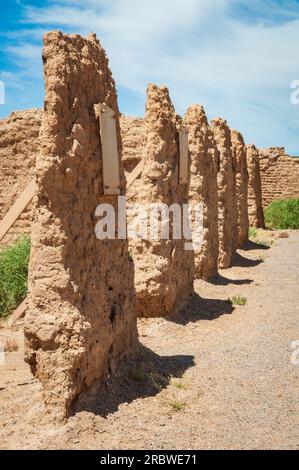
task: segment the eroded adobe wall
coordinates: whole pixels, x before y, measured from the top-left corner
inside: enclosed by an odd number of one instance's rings
[[[263,207],[262,192],[261,178],[259,158],[259,153],[257,149],[254,145],[246,145],[247,162],[249,179],[248,186],[248,203],[249,219],[249,223],[251,227],[260,228],[265,228]]]
[[[122,142],[122,159],[124,167],[126,172],[131,173],[140,161],[142,158],[142,153],[144,144],[145,132],[144,126],[144,122],[143,118],[138,118],[121,115],[120,119],[120,123]]]
[[[231,266],[233,256],[236,250],[237,244],[237,227],[236,192],[235,177],[234,173],[235,169],[234,157],[232,149],[231,133],[226,121],[219,118],[212,120],[211,125],[219,153],[218,192],[219,242],[219,268],[226,269]]]
[[[149,85],[147,92],[146,112],[144,122],[145,137],[142,155],[144,163],[141,179],[137,179],[132,186],[133,196],[130,203],[140,204],[148,211],[151,204],[164,204],[168,207],[176,203],[181,205],[188,202],[188,185],[179,185],[178,167],[179,157],[178,127],[180,123],[171,102],[167,88]],[[166,316],[182,306],[189,298],[193,291],[194,267],[194,256],[192,251],[185,251],[185,239],[175,240],[173,236],[173,225],[170,221],[170,237],[166,240],[161,240],[161,230],[156,241],[149,236],[149,240],[130,239],[130,250],[134,260],[135,268],[135,283],[137,298],[137,314],[141,317],[153,317]]]
[[[78,35],[65,35],[60,32],[52,32],[45,35],[43,54],[46,87],[45,108],[40,135],[41,151],[36,163],[37,193],[35,200],[35,216],[32,226],[32,252],[29,277],[30,290],[28,312],[25,321],[26,359],[34,375],[42,382],[46,404],[58,419],[64,418],[69,412],[72,403],[79,394],[86,391],[97,381],[101,381],[114,371],[120,360],[128,355],[134,347],[137,336],[134,302],[134,279],[133,264],[129,259],[127,242],[122,240],[99,241],[95,235],[95,209],[101,203],[108,203],[117,208],[117,196],[103,196],[102,157],[99,122],[94,109],[96,104],[105,103],[118,114],[117,97],[113,80],[105,53],[93,34],[84,39]],[[125,193],[125,178],[121,169],[121,193]],[[120,156],[120,131],[118,125],[117,132]]]
[[[231,130],[232,147],[234,152],[236,168],[235,172],[236,184],[236,193],[237,215],[237,243],[239,249],[248,242],[249,225],[248,202],[248,174],[246,154],[246,148],[242,134],[236,130]]]
[[[191,162],[191,168],[189,198],[189,203],[193,205],[201,203],[203,210],[203,243],[202,247],[199,251],[195,251],[195,278],[208,280],[217,274],[218,270],[219,243],[218,232],[218,207],[217,176],[219,161],[219,153],[203,107],[198,105],[194,105],[189,108],[184,118],[184,124],[188,127],[189,141],[189,151]]]
[[[292,198],[299,198],[299,158],[293,158],[287,155],[284,148],[271,147],[273,148],[259,150],[263,198],[263,207],[265,208],[272,202],[276,200]]]
[[[39,131],[41,123],[42,111],[37,109],[13,112],[7,119],[0,120],[0,222],[30,182],[34,176],[35,159],[39,151]],[[30,223],[32,215],[32,204],[30,204],[3,239],[1,243],[5,244],[9,243],[22,234],[30,232]]]

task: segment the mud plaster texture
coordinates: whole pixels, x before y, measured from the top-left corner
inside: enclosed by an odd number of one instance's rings
[[[144,122],[143,118],[138,118],[122,115],[121,115],[120,119],[120,123],[122,142],[122,160],[124,168],[127,173],[131,173],[141,160],[144,143],[145,133]]]
[[[235,169],[234,157],[232,149],[231,133],[226,121],[220,118],[212,120],[211,125],[220,156],[220,160],[218,176],[218,198],[219,238],[219,268],[226,269],[231,266],[233,256],[236,250],[237,244],[237,226],[236,191],[235,177],[234,173]]]
[[[249,225],[248,202],[248,174],[246,154],[246,148],[242,134],[236,130],[231,130],[232,146],[235,158],[236,170],[235,172],[236,186],[237,221],[237,243],[239,249],[248,242]]]
[[[263,200],[263,207],[266,208],[271,202],[282,199],[299,198],[299,158],[294,158],[287,155],[284,148],[273,147],[259,150],[260,166],[262,186]]]
[[[26,360],[30,365],[32,373],[42,382],[47,410],[58,420],[64,419],[70,412],[72,403],[80,395],[99,384],[115,371],[119,362],[133,350],[136,343],[137,334],[134,304],[134,273],[133,264],[129,259],[127,242],[120,240],[98,241],[95,235],[96,216],[95,211],[98,204],[107,203],[117,206],[117,196],[103,196],[102,161],[99,122],[94,109],[95,105],[104,102],[116,112],[118,124],[117,95],[105,52],[93,33],[85,39],[77,35],[66,35],[56,31],[45,35],[43,57],[46,88],[45,107],[40,135],[41,152],[36,161],[37,194],[34,202],[36,212],[32,227],[32,252],[29,277],[29,305],[24,327]],[[125,193],[125,177],[121,169],[121,193]],[[119,124],[117,131],[121,156]]]
[[[40,147],[38,138],[42,115],[42,111],[37,109],[13,112],[7,119],[0,120],[0,219],[1,221],[33,178],[34,174],[35,160]],[[6,244],[12,242],[19,236],[24,233],[29,233],[32,216],[32,205],[31,203],[15,223],[6,236],[2,239],[1,244]]]
[[[148,240],[136,239],[129,236],[129,245],[135,268],[135,284],[137,299],[137,315],[141,317],[165,317],[183,306],[193,292],[194,266],[194,251],[185,251],[185,239],[175,240],[173,236],[173,220],[171,214],[169,218],[169,238],[164,240],[161,236],[161,225],[159,229],[159,236],[155,238],[148,236]],[[144,122],[144,141],[142,153],[144,165],[141,177],[134,182],[131,189],[133,196],[130,203],[140,204],[148,213],[151,204],[163,204],[169,207],[173,204],[188,204],[188,185],[179,185],[178,169],[179,157],[178,126],[182,123],[176,114],[166,87],[160,87],[150,84],[147,90],[146,112]],[[129,216],[129,222],[133,224],[133,218]]]
[[[256,228],[264,228],[265,226],[263,207],[262,191],[261,178],[259,157],[259,153],[257,149],[254,145],[246,145],[247,162],[249,179],[248,190],[248,199],[249,221],[250,226]]]
[[[198,105],[194,105],[189,108],[186,113],[184,119],[184,123],[188,128],[189,151],[191,162],[191,170],[189,196],[189,202],[191,206],[201,203],[203,210],[203,242],[202,247],[199,251],[195,251],[195,278],[208,280],[218,274],[219,241],[218,232],[218,205],[217,176],[219,161],[219,153],[203,107]]]

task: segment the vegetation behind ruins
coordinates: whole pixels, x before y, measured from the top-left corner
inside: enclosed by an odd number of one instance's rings
[[[287,229],[299,229],[299,199],[289,199],[285,200],[281,200],[273,202],[269,205],[265,211],[265,218],[267,227],[274,229],[282,230]]]
[[[11,245],[1,248],[0,249],[0,317],[4,317],[13,312],[26,297],[27,293],[28,273],[28,269],[30,253],[30,237],[26,235],[21,237]]]

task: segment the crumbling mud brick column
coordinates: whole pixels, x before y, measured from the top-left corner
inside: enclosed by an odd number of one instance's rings
[[[217,176],[219,161],[219,153],[203,107],[198,105],[194,105],[189,108],[184,118],[184,124],[188,127],[189,139],[189,152],[191,160],[191,174],[190,179],[189,202],[191,205],[202,204],[203,212],[203,244],[201,249],[194,252],[195,256],[195,278],[208,280],[217,275],[218,271],[219,242],[218,231],[218,207]]]
[[[40,148],[39,139],[39,133],[42,115],[42,111],[38,109],[19,111],[13,113],[7,118],[0,121],[0,221],[1,221],[34,177],[35,160]],[[32,215],[32,204],[30,204],[22,214],[2,240],[0,244],[6,244],[11,242],[22,234],[30,232],[30,226]]]
[[[144,163],[141,179],[137,179],[132,186],[132,196],[130,203],[139,204],[146,212],[148,221],[152,210],[152,206],[165,207],[166,212],[174,204],[178,204],[182,213],[184,204],[188,204],[188,184],[180,185],[178,172],[179,156],[178,127],[180,123],[172,104],[166,87],[158,87],[152,84],[148,88],[144,126],[145,136],[142,155]],[[153,238],[148,232],[148,240],[129,236],[130,249],[135,265],[135,285],[137,297],[137,315],[141,317],[164,317],[183,306],[193,292],[194,268],[194,253],[185,249],[185,240],[183,236],[176,240],[173,232],[173,216],[169,212],[169,217],[163,218],[169,222],[169,237],[164,240],[160,229],[157,237]],[[153,229],[153,224],[149,224],[149,228]]]
[[[248,193],[248,199],[249,221],[250,226],[256,228],[265,228],[264,214],[263,210],[262,191],[260,168],[259,155],[257,148],[253,145],[246,145],[247,160],[248,172],[249,176]]]
[[[245,143],[241,133],[231,129],[232,146],[235,158],[236,167],[235,178],[236,176],[237,221],[237,243],[239,249],[248,242],[249,225],[248,204],[248,174]]]
[[[236,214],[236,194],[234,168],[234,158],[232,150],[231,133],[226,121],[217,117],[211,123],[211,125],[220,156],[220,169],[218,173],[218,206],[219,228],[219,268],[226,269],[231,266],[233,256],[236,250],[237,227]]]
[[[37,157],[36,174],[38,187],[35,202],[36,213],[32,229],[32,253],[30,266],[29,285],[30,290],[28,312],[25,322],[26,358],[34,375],[42,382],[46,405],[59,420],[68,415],[72,403],[79,395],[114,372],[120,360],[127,356],[133,349],[137,338],[136,317],[134,306],[134,280],[133,263],[129,260],[127,240],[97,240],[95,233],[96,220],[95,213],[98,204],[105,203],[114,206],[117,215],[117,196],[104,196],[103,185],[102,149],[100,138],[100,122],[95,112],[96,104],[106,103],[116,114],[119,157],[121,153],[117,98],[114,81],[108,66],[108,59],[94,34],[85,39],[77,35],[65,35],[60,32],[52,32],[44,36],[43,62],[46,86],[45,108],[40,136],[41,142],[41,154]],[[120,193],[125,194],[125,180],[122,169]]]

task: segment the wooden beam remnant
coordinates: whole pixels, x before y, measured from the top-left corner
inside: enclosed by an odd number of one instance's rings
[[[127,188],[129,188],[133,183],[140,175],[142,172],[144,166],[144,162],[143,160],[139,162],[139,163],[129,175],[128,173],[127,180]]]
[[[180,156],[179,167],[179,184],[187,184],[188,182],[188,171],[189,161],[188,138],[188,128],[185,126],[181,126],[179,133]]]
[[[104,195],[120,195],[120,175],[119,162],[118,145],[115,112],[105,104],[101,104],[99,105],[95,105],[95,111],[100,123],[100,131],[102,147],[103,171]]]
[[[36,184],[34,179],[30,183],[22,193],[14,204],[3,219],[0,224],[0,242],[10,229],[15,222],[26,208],[33,198],[35,193]]]
[[[25,313],[27,309],[27,299],[25,299],[13,313],[10,317],[8,321],[8,327],[11,328]]]

